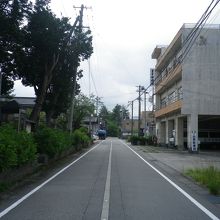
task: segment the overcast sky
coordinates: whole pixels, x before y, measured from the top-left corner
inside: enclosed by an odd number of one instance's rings
[[[155,0],[151,1],[143,0],[51,0],[51,6],[53,11],[59,16],[61,15],[70,17],[74,20],[80,9],[74,9],[72,5],[79,6],[82,4],[93,9],[84,10],[84,26],[90,26],[93,36],[93,40],[94,52],[90,60],[90,72],[89,69],[89,61],[81,65],[84,70],[84,77],[80,82],[82,92],[87,95],[91,93],[100,97],[109,110],[117,104],[126,104],[137,97],[136,86],[141,85],[147,87],[149,84],[149,70],[154,67],[155,61],[151,59],[152,52],[156,45],[167,45],[171,42],[175,35],[184,23],[196,23],[212,0],[186,0],[182,1],[176,0]],[[22,88],[18,82],[16,84],[14,93],[18,96],[33,96],[35,92],[30,88]],[[220,23],[220,6],[218,5],[207,23]],[[137,109],[137,101],[134,108]]]

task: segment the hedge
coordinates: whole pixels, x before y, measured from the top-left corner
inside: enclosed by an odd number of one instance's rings
[[[44,126],[38,128],[34,134],[30,134],[24,131],[18,132],[11,126],[13,125],[5,124],[0,127],[0,172],[4,171],[10,168],[17,167],[27,164],[36,160],[38,154],[46,154],[49,158],[53,158],[60,155],[64,152],[70,150],[80,150],[81,148],[89,146],[91,140],[87,134],[85,129],[75,130],[71,135],[67,132],[56,129],[49,128]]]
[[[37,149],[38,153],[42,154],[46,154],[51,158],[55,157],[55,156],[60,154],[67,149],[71,148],[72,146],[71,139],[69,133],[61,131],[61,130],[49,128],[44,126],[40,126],[34,134],[34,138],[37,144]]]
[[[65,132],[61,130],[49,128],[44,126],[41,127],[40,126],[36,132],[35,131],[34,137],[37,144],[38,153],[43,154],[47,154],[50,158],[54,158],[54,157],[59,155],[66,150],[72,149],[79,150],[83,147],[85,147],[89,145],[90,141],[90,139],[86,133],[85,134],[86,130],[82,129],[75,130],[70,136],[69,132]]]
[[[130,136],[128,139],[129,143],[130,141],[132,145],[138,145],[136,144],[145,145],[156,145],[157,143],[157,141],[156,136],[150,136],[146,137],[133,135],[134,136]]]
[[[0,172],[1,172],[8,169],[12,167],[20,166],[24,164],[26,164],[35,160],[36,156],[37,148],[33,138],[32,134],[29,134],[24,131],[17,133],[17,131],[11,126],[13,125],[5,124],[1,126],[0,127]]]
[[[74,145],[76,149],[76,150],[80,150],[81,148],[86,147],[90,144],[91,140],[91,138],[89,138],[89,136],[85,133],[86,132],[82,130],[84,129],[79,129],[75,130],[71,136],[72,140],[73,147]]]

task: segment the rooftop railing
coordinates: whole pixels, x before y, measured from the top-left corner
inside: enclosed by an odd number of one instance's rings
[[[216,29],[220,29],[220,24],[205,24],[205,25],[201,27],[203,28]],[[191,29],[195,27],[196,24],[194,23],[185,23],[184,25],[183,23],[183,28],[191,28]]]

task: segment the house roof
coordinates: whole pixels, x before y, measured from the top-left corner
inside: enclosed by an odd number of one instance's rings
[[[16,101],[20,106],[27,107],[32,107],[36,104],[35,103],[36,98],[34,97],[13,97],[12,101],[13,100]]]
[[[2,111],[3,113],[7,113],[11,114],[9,113],[19,113],[19,109],[32,108],[34,107],[36,98],[28,97],[13,97],[12,99],[5,103],[2,107]]]
[[[86,117],[83,119],[83,123],[91,123],[89,122],[94,123],[98,123],[98,117],[97,117],[91,116],[93,117]]]

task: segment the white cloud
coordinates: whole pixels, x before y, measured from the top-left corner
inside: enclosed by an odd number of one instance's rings
[[[175,35],[184,23],[196,23],[211,1],[205,0],[187,0],[183,1],[171,0],[156,0],[152,1],[140,0],[75,0],[74,2],[71,0],[52,0],[52,6],[54,11],[59,15],[61,11],[64,16],[74,17],[78,13],[79,9],[73,9],[73,4],[76,6],[83,4],[87,6],[92,6],[92,10],[84,10],[84,24],[91,27],[94,38],[93,44],[94,46],[94,53],[91,59],[91,70],[99,96],[103,97],[106,106],[111,106],[111,108],[117,104],[126,103],[136,97],[135,91],[137,85],[149,85],[149,69],[154,66],[155,62],[151,58],[151,53],[156,45],[169,44]],[[81,82],[82,90],[85,94],[88,94],[89,86],[88,84],[89,80],[88,66],[85,62],[83,65],[84,73],[84,78]],[[96,94],[95,89],[90,79],[91,84],[90,87],[92,93]],[[219,16],[211,22],[219,23]],[[217,9],[213,12],[213,16],[216,13]],[[16,87],[16,94],[19,87]]]

